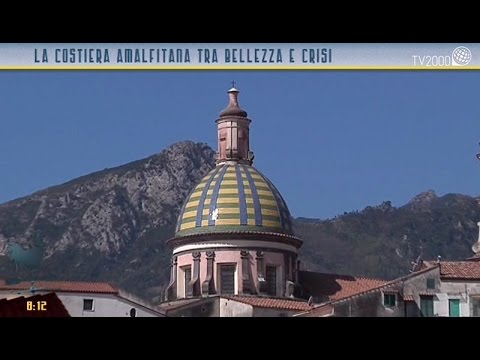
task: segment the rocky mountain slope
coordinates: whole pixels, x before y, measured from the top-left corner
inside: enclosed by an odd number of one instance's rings
[[[110,280],[146,297],[145,289],[158,286],[162,287],[167,280],[170,251],[165,248],[165,240],[172,235],[177,215],[184,200],[190,190],[214,165],[213,150],[206,145],[183,142],[174,145],[159,154],[115,168],[103,170],[4,204],[0,206],[0,277],[40,278],[45,279],[65,278],[80,280]]]
[[[165,245],[165,240],[173,235],[174,227],[179,210],[189,191],[214,165],[214,151],[206,145],[189,142],[182,142],[174,145],[159,154],[115,168],[103,170],[4,204],[0,205],[0,278],[40,279],[108,280],[147,299],[158,299],[168,280],[170,250]],[[407,273],[417,256],[433,259],[439,254],[445,259],[465,258],[471,255],[470,248],[477,236],[476,220],[480,220],[480,207],[478,199],[467,196],[451,194],[439,197],[431,191],[421,194],[403,207],[395,208],[387,201],[380,205],[326,220],[300,218],[295,220],[296,233],[305,240],[300,256],[305,269],[390,278]]]

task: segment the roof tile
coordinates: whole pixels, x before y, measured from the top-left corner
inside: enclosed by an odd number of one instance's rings
[[[88,282],[66,281],[39,281],[31,282],[26,281],[15,284],[0,284],[0,290],[32,290],[32,284],[35,291],[43,291],[66,292],[96,293],[102,293],[115,294],[119,291],[110,284],[105,282]]]
[[[334,315],[334,308],[335,307],[330,304],[323,304],[308,311],[304,313],[297,314],[296,316],[303,317],[329,317]]]
[[[287,310],[306,311],[311,309],[311,305],[308,305],[306,301],[289,299],[270,298],[266,297],[248,296],[221,296],[231,300],[236,301],[257,307],[266,308]]]
[[[312,296],[322,298],[323,301],[333,301],[343,299],[358,293],[369,290],[387,283],[383,280],[363,277],[359,277],[344,275],[319,273],[302,271],[300,273],[300,282]]]
[[[440,264],[440,275],[442,279],[461,279],[480,280],[480,262],[472,261],[441,261]]]

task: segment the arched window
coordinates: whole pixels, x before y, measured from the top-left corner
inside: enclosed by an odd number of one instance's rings
[[[136,317],[136,309],[134,308],[133,307],[130,311],[130,317]]]

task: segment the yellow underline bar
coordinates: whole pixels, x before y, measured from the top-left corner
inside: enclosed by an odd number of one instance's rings
[[[429,71],[446,70],[454,71],[461,70],[480,70],[480,66],[420,66],[318,66],[314,65],[288,66],[214,66],[189,66],[167,65],[158,66],[156,65],[136,65],[126,66],[122,65],[102,66],[81,66],[69,65],[47,66],[33,66],[29,65],[21,66],[16,66],[0,65],[0,70],[34,70],[38,71],[51,70],[431,70]]]

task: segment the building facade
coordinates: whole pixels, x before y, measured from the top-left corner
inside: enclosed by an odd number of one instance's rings
[[[26,302],[39,296],[48,296],[55,295],[54,299],[60,301],[68,313],[72,317],[161,317],[165,316],[161,310],[141,300],[114,287],[110,283],[97,282],[55,281],[39,281],[37,282],[22,282],[15,284],[0,283],[0,299],[10,300],[22,297]],[[30,316],[35,316],[45,310],[34,308],[26,312]],[[47,301],[45,305],[47,310],[54,304]]]
[[[297,316],[323,316],[326,308],[332,309],[330,316],[351,317],[480,317],[480,260],[468,260],[466,261],[451,261],[423,262],[422,268],[408,275],[367,290],[354,293],[347,297],[323,303]]]

